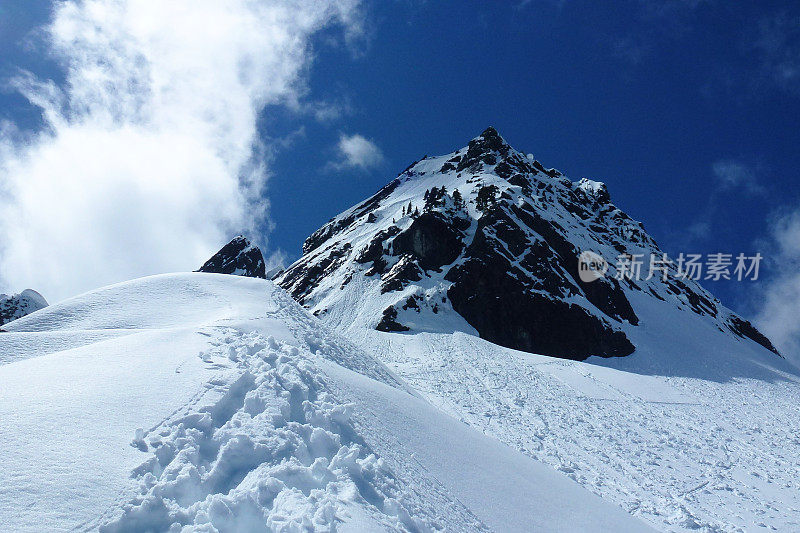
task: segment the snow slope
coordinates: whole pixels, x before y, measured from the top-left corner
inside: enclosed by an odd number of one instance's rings
[[[46,308],[7,325],[8,333],[0,333],[0,457],[0,529],[11,531],[99,530],[104,531],[222,531],[315,530],[500,531],[643,531],[648,526],[541,463],[454,420],[423,399],[373,357],[327,329],[269,281],[213,274],[194,273],[155,276],[107,287]]]
[[[377,356],[428,401],[454,417],[528,455],[545,462],[608,501],[614,502],[658,529],[668,531],[800,531],[800,376],[761,333],[704,289],[699,282],[682,275],[673,263],[664,275],[648,276],[646,263],[641,279],[617,279],[616,258],[623,254],[662,258],[664,253],[642,226],[614,205],[604,184],[584,179],[574,181],[508,145],[492,127],[459,150],[415,162],[373,196],[332,218],[304,242],[303,256],[275,280],[325,323]],[[582,251],[594,251],[610,264],[605,279],[581,280],[577,259]],[[538,355],[543,353],[586,362],[575,362]]]
[[[543,461],[601,497],[620,506],[662,531],[800,531],[800,375],[780,358],[764,364],[760,350],[731,337],[724,342],[713,328],[703,331],[694,320],[686,320],[664,333],[674,340],[671,345],[661,339],[642,339],[659,350],[642,350],[629,357],[609,359],[592,358],[582,363],[506,349],[469,334],[406,334],[350,329],[351,337],[374,352],[431,403],[448,414],[538,460]],[[685,351],[684,336],[699,344],[713,343],[719,357],[694,359],[695,353]]]

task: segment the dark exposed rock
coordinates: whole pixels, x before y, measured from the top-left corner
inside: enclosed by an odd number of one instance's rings
[[[41,294],[31,289],[26,289],[20,293],[11,295],[0,294],[0,325],[2,325],[32,313],[48,306],[47,302]]]
[[[580,204],[575,202],[571,202],[560,200],[561,205],[569,212],[579,218],[583,220],[589,219],[592,215],[587,209]]]
[[[703,295],[691,290],[681,279],[676,279],[674,280],[668,280],[668,284],[674,287],[676,286],[677,294],[681,294],[685,296],[691,307],[697,314],[704,315],[709,315],[716,317],[718,313],[717,306],[709,299]]]
[[[750,339],[776,354],[781,355],[768,338],[759,331],[748,321],[744,320],[739,317],[734,315],[729,318],[728,325],[732,331],[741,337]]]
[[[385,270],[387,264],[384,258],[384,243],[391,237],[400,233],[400,228],[394,225],[386,229],[381,231],[371,240],[369,245],[355,258],[356,262],[363,264],[372,262],[372,266],[368,275],[382,274]]]
[[[501,161],[495,168],[495,173],[499,176],[505,179],[510,178],[514,171],[510,164],[506,161]]]
[[[530,181],[522,174],[517,173],[512,176],[507,180],[513,185],[521,186],[524,194],[529,195],[531,194],[532,190]]]
[[[407,298],[405,304],[404,302],[403,309],[405,310],[409,309],[413,309],[419,312],[420,308],[417,302],[417,298],[416,297],[412,295]]]
[[[421,280],[423,274],[415,259],[409,255],[403,255],[399,260],[382,279],[381,292],[383,294],[393,291],[402,290],[409,282]]]
[[[556,297],[563,297],[576,294],[578,292],[571,284],[565,283],[560,271],[559,258],[543,240],[538,240],[532,243],[520,262],[522,267],[533,275],[530,281],[530,287],[535,290],[541,291]]]
[[[452,227],[440,213],[424,213],[414,220],[410,227],[396,236],[393,241],[393,254],[398,255],[405,253],[412,255],[418,260],[419,266],[426,270],[437,270],[442,266],[452,263],[459,255],[463,247],[460,233]]]
[[[481,217],[475,237],[463,254],[467,259],[447,272],[445,279],[454,282],[448,292],[453,308],[477,330],[481,337],[507,347],[555,356],[582,359],[592,355],[609,356],[629,355],[635,349],[626,336],[579,306],[556,299],[578,290],[568,280],[557,274],[563,260],[543,240],[526,247],[527,237],[502,208]],[[523,265],[542,276],[530,277],[512,265],[521,254],[526,254]],[[548,296],[535,291],[538,289],[547,290]],[[577,269],[577,254],[572,259]],[[572,332],[573,327],[581,331],[576,334]]]
[[[252,245],[248,239],[240,235],[233,239],[209,259],[197,272],[204,272],[237,275],[249,277],[254,277],[266,279],[265,265],[261,250],[256,246]]]
[[[512,206],[512,212],[528,226],[542,236],[550,247],[558,254],[560,266],[569,273],[574,283],[580,287],[588,300],[607,315],[618,320],[625,320],[634,325],[638,324],[638,318],[616,279],[605,278],[587,284],[581,280],[579,275],[577,258],[580,254],[579,250],[564,237],[565,231],[553,222],[547,221],[526,204],[527,209]]]
[[[393,305],[383,311],[382,317],[375,330],[389,332],[396,332],[409,331],[409,328],[401,324],[396,321],[397,315],[397,311]]]
[[[497,163],[497,155],[504,156],[508,154],[511,147],[507,144],[493,127],[489,127],[480,134],[480,136],[470,141],[466,154],[459,162],[456,171],[460,171],[468,169],[476,169],[480,163],[484,163],[488,165],[493,165]]]
[[[311,291],[319,284],[322,279],[341,265],[346,259],[351,248],[351,244],[347,243],[340,247],[334,248],[313,258],[307,257],[297,262],[284,272],[280,280],[280,285],[290,293],[294,299],[303,304]]]
[[[531,163],[534,168],[535,169],[541,172],[546,173],[547,173],[547,171],[538,160],[535,160]]]
[[[383,274],[386,270],[388,263],[385,258],[382,256],[373,261],[372,266],[364,273],[368,276],[373,276]]]
[[[523,255],[529,247],[530,244],[527,235],[519,225],[509,217],[505,210],[495,210],[482,217],[481,222],[484,227],[491,226],[496,236],[505,244],[505,248],[515,257]]]
[[[629,355],[635,348],[623,332],[615,330],[606,322],[590,314],[579,306],[526,290],[523,284],[510,274],[509,263],[495,255],[490,259],[474,259],[448,273],[447,278],[454,281],[447,293],[455,310],[477,330],[482,338],[507,347],[535,353],[580,360],[595,355],[607,357]]]
[[[384,252],[383,245],[385,238],[381,232],[373,238],[369,245],[365,248],[362,251],[355,259],[356,262],[363,264],[374,261],[381,258]]]
[[[610,195],[606,185],[602,183],[598,183],[596,188],[591,189],[585,188],[578,189],[596,205],[605,204],[610,203]],[[580,180],[579,185],[586,182],[589,180]]]

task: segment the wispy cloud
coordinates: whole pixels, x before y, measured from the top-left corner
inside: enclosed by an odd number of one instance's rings
[[[751,47],[758,53],[762,70],[767,79],[771,80],[778,88],[800,95],[800,13],[791,13],[783,11],[778,13],[763,17],[758,23],[756,36]]]
[[[337,146],[338,156],[338,160],[333,164],[338,168],[357,168],[362,170],[366,170],[380,166],[384,160],[383,154],[379,147],[372,141],[359,134],[348,135],[342,134],[339,139]]]
[[[713,185],[708,195],[708,199],[699,216],[685,229],[677,232],[673,240],[679,240],[683,246],[706,242],[713,236],[720,210],[720,203],[724,201],[724,196],[736,195],[737,201],[751,200],[757,197],[766,198],[769,190],[760,183],[759,177],[764,171],[763,166],[750,164],[740,159],[728,158],[718,160],[712,163],[710,170]]]
[[[771,228],[772,251],[769,255],[772,270],[778,273],[765,284],[759,305],[760,310],[756,319],[757,326],[771,339],[778,349],[797,364],[800,365],[800,298],[800,207],[792,211],[783,213],[774,219]]]
[[[665,0],[657,2],[642,0],[628,5],[636,16],[637,23],[614,35],[600,37],[613,56],[633,66],[637,66],[643,63],[655,52],[673,44],[696,26],[696,9],[706,4],[710,4],[713,0]]]
[[[61,87],[26,73],[11,83],[42,111],[47,128],[24,139],[11,123],[0,128],[0,283],[15,289],[36,287],[52,301],[111,282],[156,272],[193,269],[234,232],[267,225],[268,204],[263,195],[270,149],[259,139],[255,123],[264,106],[296,103],[305,93],[303,79],[311,60],[309,37],[328,24],[343,24],[349,40],[362,26],[356,0],[254,2],[246,0],[177,0],[154,2],[147,0],[88,0],[57,3],[51,24],[45,30],[47,48],[65,68],[66,84]]]
[[[712,166],[713,173],[716,179],[718,191],[727,191],[738,189],[753,194],[764,194],[767,190],[758,182],[756,169],[750,165],[739,160],[733,159],[725,159],[714,162]]]
[[[637,65],[641,63],[646,56],[651,52],[652,46],[642,40],[628,36],[613,40],[611,44],[613,54],[617,57],[633,65]]]
[[[305,111],[313,116],[317,121],[322,123],[331,122],[351,113],[351,107],[348,101],[335,102],[323,101],[311,103],[305,107]]]

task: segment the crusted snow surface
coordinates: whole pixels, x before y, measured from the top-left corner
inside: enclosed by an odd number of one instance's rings
[[[646,531],[648,526],[547,466],[459,422],[430,404],[375,358],[329,330],[270,281],[215,274],[193,273],[155,276],[108,287],[66,301],[12,324],[11,332],[0,334],[0,456],[0,529],[7,531],[99,530],[104,531],[528,531]],[[12,355],[22,345],[20,335],[41,348]]]

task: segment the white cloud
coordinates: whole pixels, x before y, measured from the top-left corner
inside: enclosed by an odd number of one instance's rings
[[[348,101],[344,100],[340,102],[334,102],[322,101],[310,103],[306,107],[306,112],[312,114],[317,121],[322,123],[334,121],[341,118],[345,115],[351,113],[351,107]]]
[[[759,183],[756,176],[756,171],[750,166],[740,161],[729,159],[717,161],[711,166],[719,189],[723,191],[735,189],[742,189],[747,192],[754,194],[762,194],[766,191]]]
[[[15,290],[33,286],[52,301],[108,283],[151,273],[195,268],[234,233],[265,224],[268,205],[263,196],[268,149],[260,143],[256,127],[257,114],[267,105],[284,103],[294,106],[306,92],[302,82],[310,62],[309,37],[325,25],[345,21],[349,36],[360,27],[356,0],[285,0],[261,3],[251,0],[169,0],[90,0],[57,3],[53,19],[46,31],[48,48],[66,69],[66,84],[62,89],[25,73],[11,83],[44,112],[46,129],[26,139],[10,123],[0,126],[0,284]]]
[[[379,166],[383,162],[384,158],[382,152],[373,142],[359,134],[355,134],[350,136],[342,134],[337,145],[340,158],[337,166],[341,168],[343,167],[358,168],[365,170]]]
[[[800,207],[796,211],[782,215],[773,221],[771,231],[774,247],[769,256],[771,266],[778,273],[766,284],[760,304],[760,311],[755,321],[764,334],[768,336],[782,353],[797,364],[800,364],[800,289]]]

